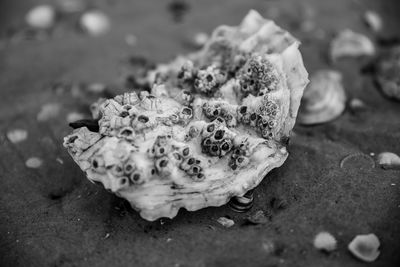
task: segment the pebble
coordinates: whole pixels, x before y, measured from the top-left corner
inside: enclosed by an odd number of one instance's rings
[[[262,247],[264,251],[268,254],[272,254],[275,250],[276,249],[275,245],[272,241],[268,240],[262,243]]]
[[[317,234],[314,239],[313,244],[316,249],[327,252],[331,252],[337,249],[337,242],[334,236],[327,232],[321,232]]]
[[[378,13],[374,11],[369,10],[365,12],[364,16],[364,20],[369,27],[375,32],[378,32],[382,30],[383,26],[383,22],[381,17]]]
[[[51,28],[54,24],[56,15],[55,9],[52,6],[48,5],[39,5],[29,10],[26,15],[25,20],[28,25],[34,28],[43,29]]]
[[[15,144],[23,141],[27,139],[28,135],[28,133],[26,130],[22,129],[14,129],[7,132],[7,137],[11,142]]]
[[[360,99],[356,98],[354,98],[350,100],[349,105],[349,106],[352,111],[362,110],[366,108],[366,106],[364,102]]]
[[[262,210],[259,210],[246,217],[246,221],[247,223],[256,225],[259,224],[266,224],[268,221],[268,219]]]
[[[48,103],[43,105],[40,111],[37,115],[37,120],[40,121],[46,121],[57,116],[58,116],[59,113],[61,108],[59,104],[57,103]]]
[[[80,17],[80,22],[81,28],[89,34],[93,36],[98,36],[104,34],[110,30],[111,25],[109,17],[104,13],[103,12],[94,10],[95,11],[89,11],[83,14],[81,18]]]
[[[377,161],[380,166],[384,169],[400,169],[400,158],[397,154],[390,152],[381,152],[377,157]]]
[[[217,219],[217,222],[223,226],[227,228],[229,228],[233,226],[235,224],[234,221],[226,217],[221,217]]]
[[[43,161],[40,158],[36,157],[32,157],[28,159],[25,163],[25,165],[29,168],[38,168],[42,165]]]
[[[359,235],[358,235],[349,243],[348,248],[351,253],[356,257],[361,260],[367,262],[372,262],[376,260],[379,256],[380,254],[379,248],[380,244],[380,242],[376,235],[372,233],[373,234]]]

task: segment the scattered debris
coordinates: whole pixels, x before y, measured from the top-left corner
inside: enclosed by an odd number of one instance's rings
[[[282,210],[287,208],[288,207],[288,203],[286,199],[279,197],[273,197],[271,200],[270,204],[274,210]]]
[[[106,233],[104,237],[102,238],[104,239],[108,239],[110,237],[110,233]]]
[[[366,159],[369,161],[371,168],[375,168],[375,162],[372,157],[364,153],[360,152],[355,152],[357,153],[353,153],[346,156],[340,161],[340,168],[344,168],[347,162],[353,159],[360,158]]]
[[[98,36],[104,34],[110,30],[111,25],[109,17],[104,13],[100,11],[96,10],[92,10],[94,11],[89,11],[83,14],[81,18],[80,17],[80,22],[81,28],[89,34],[93,36]]]
[[[83,0],[57,0],[56,3],[56,5],[59,11],[65,13],[76,13],[81,12],[85,10],[87,6],[87,1]]]
[[[342,84],[342,76],[339,72],[331,70],[320,70],[313,74],[310,79],[310,83],[305,90],[301,102],[298,118],[299,123],[306,125],[325,123],[335,119],[341,115],[345,109],[346,97],[345,91]]]
[[[22,129],[14,129],[7,132],[7,137],[11,142],[15,144],[23,141],[27,139],[28,133],[26,130]]]
[[[367,262],[371,262],[375,261],[378,257],[380,253],[379,248],[380,244],[379,240],[375,234],[369,234],[365,235],[358,235],[349,243],[348,248],[351,253],[356,257],[361,260]]]
[[[400,158],[397,154],[390,152],[381,152],[377,157],[377,161],[380,166],[384,169],[400,169]]]
[[[40,111],[37,115],[37,120],[40,121],[46,121],[57,116],[59,114],[61,107],[58,103],[48,103],[44,105],[43,105]]]
[[[36,157],[32,157],[28,159],[25,163],[25,165],[29,168],[38,168],[42,165],[43,161],[40,158]]]
[[[42,29],[46,29],[50,28],[54,25],[56,14],[55,10],[52,6],[48,5],[39,5],[29,10],[26,15],[25,20],[28,25],[33,28]]]
[[[137,43],[137,37],[135,35],[131,34],[127,34],[125,37],[125,41],[127,45],[131,46],[135,46]]]
[[[170,238],[167,238],[166,241],[168,243],[172,241],[174,239]]]
[[[208,41],[209,37],[209,35],[207,33],[203,32],[199,32],[195,34],[193,38],[193,42],[196,47],[200,47],[204,46],[204,44]]]
[[[81,113],[76,112],[72,112],[67,115],[67,122],[69,123],[84,119],[85,115]]]
[[[337,247],[337,242],[334,236],[327,232],[319,232],[315,237],[313,243],[315,248],[319,250],[327,252],[331,252],[334,251]]]
[[[382,30],[383,26],[383,22],[381,17],[378,13],[374,11],[369,10],[365,12],[364,16],[364,20],[368,27],[369,26],[374,32],[378,32]]]
[[[61,158],[57,157],[56,160],[58,163],[63,164],[64,164],[64,162]]]
[[[354,31],[347,29],[342,31],[332,40],[330,54],[331,58],[334,62],[338,59],[344,57],[351,57],[372,56],[375,54],[375,47],[372,41],[366,36],[359,33],[352,32]]]
[[[354,98],[349,101],[349,109],[350,107],[351,111],[355,112],[356,111],[365,110],[366,106],[366,105],[362,100],[357,98]]]
[[[172,0],[168,5],[168,9],[172,16],[174,21],[176,22],[180,22],[183,20],[184,16],[187,12],[189,9],[189,4],[184,0]]]
[[[400,100],[400,44],[391,48],[380,56],[376,64],[375,69],[376,70],[375,75],[375,79],[384,95],[388,97],[393,99]]]
[[[271,240],[267,240],[262,243],[262,247],[264,251],[268,254],[270,254],[274,253],[275,249],[276,249],[275,245]]]
[[[258,225],[259,224],[265,224],[269,221],[267,217],[262,210],[257,210],[259,211],[254,212],[245,218],[245,223],[248,224]]]
[[[236,223],[233,220],[226,217],[222,217],[218,218],[217,222],[223,226],[227,228],[233,227],[232,226]]]

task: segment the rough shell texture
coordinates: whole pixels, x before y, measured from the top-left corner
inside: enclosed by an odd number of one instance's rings
[[[358,235],[349,243],[348,248],[351,253],[357,258],[366,262],[370,262],[375,261],[378,257],[380,253],[379,248],[380,244],[379,240],[375,234],[368,234],[366,235]]]
[[[341,31],[331,43],[331,48],[330,55],[332,60],[335,61],[340,58],[345,57],[373,56],[375,53],[375,47],[371,40],[366,36],[359,33],[356,33],[348,29]]]
[[[224,205],[232,196],[241,196],[258,185],[271,169],[281,166],[288,155],[286,148],[290,132],[293,127],[304,88],[309,81],[298,48],[299,42],[272,22],[264,19],[256,11],[251,11],[238,27],[219,26],[200,52],[178,58],[169,64],[159,66],[147,76],[153,86],[151,92],[129,93],[98,103],[95,116],[100,115],[99,132],[91,132],[85,127],[77,129],[64,139],[64,145],[91,181],[102,183],[107,189],[128,200],[144,219],[153,220],[162,217],[173,218],[181,207],[191,211],[206,207]]]
[[[304,93],[301,103],[298,119],[300,123],[305,125],[322,123],[330,121],[336,118],[344,111],[346,99],[345,91],[342,85],[342,76],[339,72],[330,70],[321,70],[312,75],[310,84],[307,87]]]
[[[395,99],[400,101],[400,46],[395,46],[388,51],[382,54],[377,64],[376,73],[376,80],[380,87],[382,91],[387,97]]]

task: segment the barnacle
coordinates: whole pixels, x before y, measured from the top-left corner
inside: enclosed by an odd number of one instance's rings
[[[238,27],[219,26],[200,51],[178,58],[170,63],[161,64],[146,74],[151,91],[131,92],[98,102],[93,109],[94,122],[98,122],[98,133],[83,126],[64,139],[64,145],[73,158],[91,181],[102,183],[105,188],[128,200],[144,219],[153,220],[162,217],[174,218],[181,207],[191,211],[210,206],[219,206],[227,203],[233,195],[242,199],[234,205],[236,210],[245,211],[252,206],[251,190],[258,185],[271,169],[281,166],[287,158],[286,142],[294,125],[301,97],[308,80],[298,47],[300,43],[288,33],[251,10]]]

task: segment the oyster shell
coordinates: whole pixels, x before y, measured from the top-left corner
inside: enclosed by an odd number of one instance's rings
[[[342,76],[339,72],[331,70],[320,70],[312,75],[310,84],[307,86],[302,99],[298,119],[299,123],[306,125],[324,123],[332,120],[336,118],[344,111],[345,107],[346,97],[344,89],[342,85]]]
[[[400,100],[400,46],[395,46],[385,53],[383,53],[377,63],[375,78],[381,89],[384,94],[388,97],[393,99]]]
[[[211,206],[220,206],[228,202],[231,197],[241,196],[258,185],[269,171],[283,164],[288,155],[286,147],[290,132],[293,127],[304,88],[308,82],[307,76],[298,47],[300,43],[288,33],[251,10],[238,27],[219,26],[201,50],[189,55],[179,57],[171,63],[159,65],[154,71],[148,73],[149,83],[153,84],[151,92],[126,93],[100,103],[96,115],[100,114],[99,132],[91,132],[85,127],[77,129],[64,139],[64,145],[91,182],[99,182],[119,196],[127,199],[144,219],[153,220],[162,217],[175,217],[180,207],[192,211]]]

